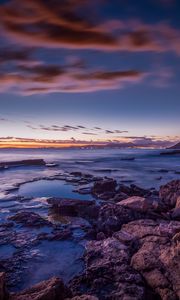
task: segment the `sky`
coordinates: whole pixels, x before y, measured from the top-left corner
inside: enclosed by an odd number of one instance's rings
[[[180,1],[176,0],[66,0],[0,0],[0,147],[16,146],[21,147],[89,145],[123,144],[150,147],[166,147],[180,141],[180,21],[179,17]]]

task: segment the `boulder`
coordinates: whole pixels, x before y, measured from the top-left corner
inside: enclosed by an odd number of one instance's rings
[[[174,180],[160,187],[159,196],[160,198],[165,204],[168,208],[174,208],[176,205],[177,200],[180,195],[180,180]]]
[[[71,294],[69,290],[65,287],[62,280],[56,277],[51,278],[51,279],[41,282],[38,284],[22,292],[14,294],[11,295],[10,300],[63,300],[66,298],[71,296]]]

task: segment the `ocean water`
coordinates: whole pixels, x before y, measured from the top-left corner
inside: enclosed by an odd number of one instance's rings
[[[55,162],[59,164],[59,168],[49,169],[42,167],[25,167],[13,168],[6,171],[0,171],[0,176],[1,184],[10,187],[13,185],[13,181],[20,182],[24,179],[24,181],[35,177],[50,176],[54,174],[58,171],[80,171],[93,174],[97,176],[105,176],[115,178],[119,181],[129,184],[133,183],[145,188],[159,188],[159,186],[173,179],[180,179],[180,156],[176,155],[172,156],[160,155],[160,152],[168,150],[131,149],[83,149],[4,149],[0,149],[0,161],[7,161],[36,158],[41,158],[48,162]],[[125,160],[128,158],[134,158],[134,160]]]

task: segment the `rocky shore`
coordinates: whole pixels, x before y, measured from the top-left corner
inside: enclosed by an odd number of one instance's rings
[[[91,194],[93,200],[84,200],[60,198],[47,198],[48,209],[57,216],[68,216],[82,221],[77,224],[73,223],[64,225],[53,223],[37,213],[26,210],[17,212],[8,218],[6,223],[1,224],[0,233],[0,245],[11,243],[19,248],[19,252],[11,260],[5,259],[0,262],[0,299],[5,300],[63,300],[67,299],[80,300],[102,300],[106,299],[115,300],[175,300],[180,298],[180,180],[174,180],[161,187],[159,191],[144,189],[132,184],[128,186],[107,177],[102,178],[79,172],[73,172],[66,176],[58,176],[75,185],[76,192],[85,196]],[[21,264],[26,258],[29,249],[42,241],[68,241],[74,242],[78,240],[84,241],[85,251],[82,259],[84,265],[82,271],[65,284],[61,278],[53,277],[34,286],[19,292],[11,292],[6,288],[17,282],[21,272]],[[41,232],[34,238],[28,239],[17,233],[14,228],[15,224],[31,230],[48,227],[52,230],[45,232]],[[74,233],[77,228],[84,233],[78,237]]]

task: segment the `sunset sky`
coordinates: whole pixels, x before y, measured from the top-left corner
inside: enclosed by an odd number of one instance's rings
[[[133,143],[138,146],[165,147],[180,141],[180,18],[179,20],[180,1],[176,0],[55,0],[47,1],[37,0],[0,0],[0,147],[18,146],[77,145],[85,145],[89,143],[101,144],[114,142]]]

